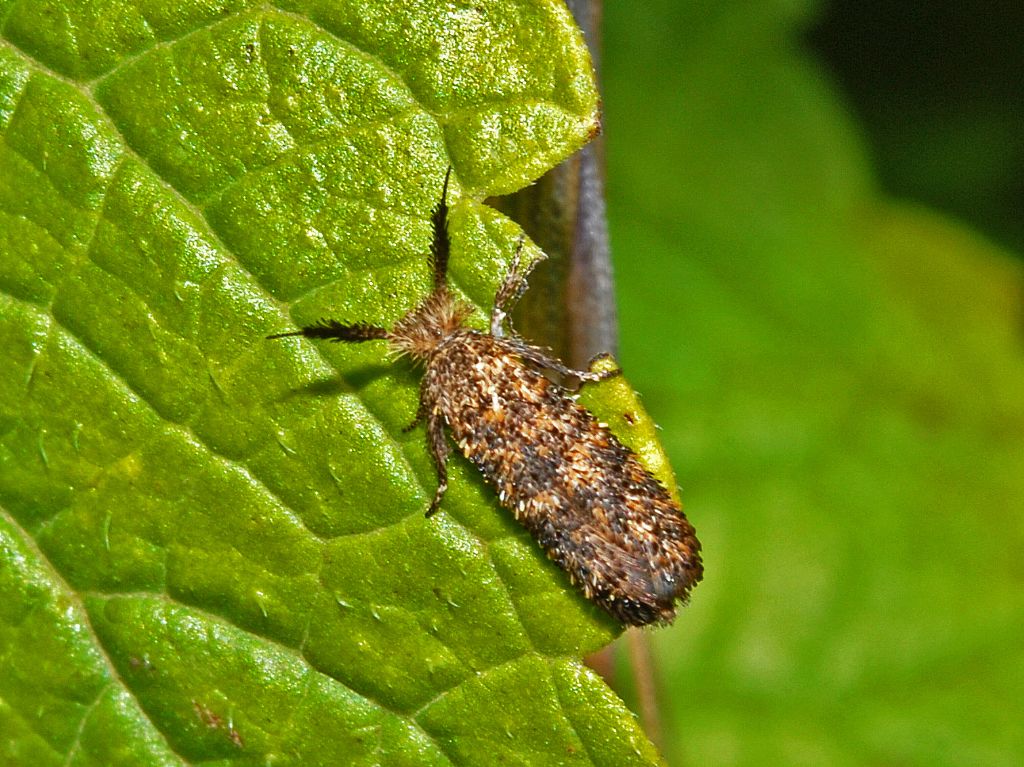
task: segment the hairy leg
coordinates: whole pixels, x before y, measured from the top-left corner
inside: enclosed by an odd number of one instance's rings
[[[408,433],[416,429],[424,420],[425,415],[423,405],[421,404],[413,420],[402,429],[402,433]]]
[[[501,339],[503,335],[503,326],[509,312],[525,291],[527,287],[526,279],[541,259],[535,260],[524,269],[521,268],[521,254],[524,244],[524,236],[520,235],[511,263],[509,272],[496,293],[490,319],[490,334]]]
[[[572,369],[550,354],[548,350],[534,346],[516,338],[504,338],[499,341],[511,352],[517,355],[527,362],[539,368],[554,371],[560,375],[577,379],[582,382],[593,382],[606,380],[621,374],[621,369],[597,372]],[[593,362],[611,355],[601,354],[594,358]]]
[[[425,375],[420,383],[419,392],[419,402],[417,411],[412,422],[402,429],[402,433],[408,433],[415,429],[426,419],[428,412],[428,407],[426,393],[426,383],[427,379]]]
[[[443,417],[439,414],[428,411],[426,416],[427,422],[427,434],[428,446],[436,466],[438,478],[438,485],[433,499],[425,515],[428,519],[437,511],[448,487],[446,464],[450,449],[447,439]]]

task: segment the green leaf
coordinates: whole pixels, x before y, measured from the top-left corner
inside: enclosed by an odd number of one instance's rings
[[[597,97],[586,51],[565,7],[556,2],[503,0],[460,7],[437,3],[11,3],[1,6],[0,85],[0,677],[0,760],[7,764],[480,764],[651,764],[659,761],[631,714],[578,659],[615,636],[619,627],[579,597],[461,460],[441,514],[422,518],[436,481],[422,432],[402,433],[416,410],[418,374],[406,364],[391,364],[378,343],[354,347],[263,339],[323,315],[390,324],[428,293],[429,216],[449,162],[453,165],[453,281],[475,305],[487,307],[515,246],[517,227],[478,201],[520,187],[583,144],[597,126]]]
[[[703,542],[706,575],[684,617],[654,638],[666,679],[666,758],[679,764],[1010,765],[1024,762],[1020,701],[1024,698],[1024,592],[1021,588],[1024,404],[1021,265],[974,233],[879,191],[855,121],[802,41],[814,2],[687,4],[656,0],[641,7],[607,4],[605,60],[611,231],[618,259],[623,363],[658,423],[681,479],[687,511]]]

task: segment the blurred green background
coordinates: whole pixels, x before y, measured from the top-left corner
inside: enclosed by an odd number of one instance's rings
[[[1009,21],[987,16],[1004,45],[972,42],[948,13],[931,49],[914,31],[929,28],[909,8],[899,16],[913,46],[885,22],[884,3],[853,14],[814,2],[659,2],[606,4],[603,67],[610,217],[621,313],[623,364],[662,431],[683,489],[684,501],[705,545],[706,578],[674,627],[651,635],[663,679],[665,752],[670,764],[1011,765],[1024,763],[1024,559],[1024,366],[1021,262],[1011,250],[1021,244],[1021,132],[1019,66],[1003,65],[1021,54],[1004,43]],[[886,51],[904,68],[900,77],[886,77]],[[977,82],[991,82],[991,89],[968,97]]]

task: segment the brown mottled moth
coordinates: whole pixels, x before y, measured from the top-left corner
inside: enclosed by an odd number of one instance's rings
[[[428,445],[437,467],[438,486],[426,516],[437,511],[447,488],[448,428],[461,451],[497,491],[500,501],[524,524],[547,553],[593,601],[622,622],[637,626],[673,620],[676,600],[684,600],[702,575],[700,547],[692,526],[666,490],[640,463],[635,454],[543,372],[552,372],[585,382],[618,374],[571,370],[540,348],[504,334],[507,311],[525,290],[529,268],[520,269],[521,240],[508,275],[497,292],[490,317],[490,334],[464,326],[473,308],[450,293],[446,275],[450,249],[447,223],[449,168],[440,200],[432,215],[434,233],[431,254],[434,282],[433,293],[389,330],[361,322],[350,323],[328,320],[269,338],[296,336],[340,342],[386,341],[397,354],[406,354],[425,367],[417,416],[411,428],[426,420]]]

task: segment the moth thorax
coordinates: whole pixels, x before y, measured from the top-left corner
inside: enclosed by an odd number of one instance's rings
[[[445,288],[435,292],[416,308],[404,316],[395,326],[388,338],[393,348],[401,354],[407,354],[415,359],[422,360],[427,359],[448,336],[460,328],[465,320],[473,311],[471,306],[451,296]]]

